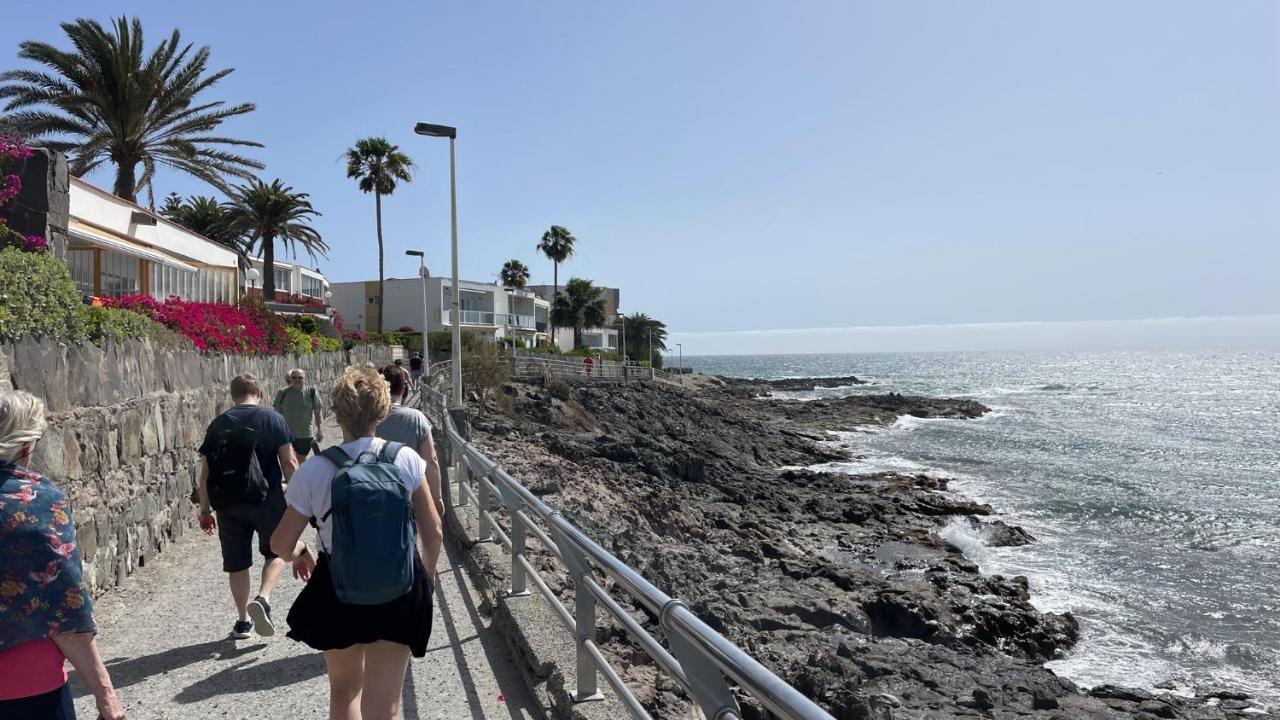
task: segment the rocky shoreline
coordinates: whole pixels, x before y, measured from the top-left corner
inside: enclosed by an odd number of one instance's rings
[[[964,518],[993,543],[1024,544],[1035,540],[1021,529],[988,519],[992,508],[946,495],[944,479],[888,473],[854,476],[799,469],[849,457],[826,442],[828,431],[892,423],[902,415],[930,418],[977,418],[988,410],[974,401],[878,395],[805,402],[769,398],[774,391],[852,385],[857,378],[835,378],[785,383],[715,379],[694,392],[652,385],[610,387],[508,384],[473,422],[476,441],[491,455],[624,560],[672,594],[685,599],[700,616],[840,718],[1028,717],[1063,718],[1257,718],[1251,702],[1236,693],[1219,693],[1190,698],[1109,686],[1083,691],[1042,666],[1070,649],[1079,639],[1079,625],[1070,614],[1041,613],[1031,605],[1026,578],[987,577],[936,532],[952,518]],[[625,673],[655,717],[680,717],[688,705],[618,633],[603,639],[607,650],[624,659]],[[567,598],[573,588],[548,558],[541,558],[545,578]],[[743,717],[767,717],[747,701]],[[656,620],[637,607],[635,617],[648,624]]]

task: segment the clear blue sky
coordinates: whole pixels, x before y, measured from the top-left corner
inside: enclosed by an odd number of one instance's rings
[[[488,280],[508,257],[523,259],[539,282],[551,282],[551,267],[533,248],[548,224],[565,224],[580,238],[579,253],[560,272],[623,288],[623,310],[649,312],[694,344],[713,337],[716,351],[734,351],[734,330],[1275,314],[1280,306],[1280,3],[1262,2],[781,2],[217,2],[156,1],[113,4],[141,17],[154,38],[178,25],[187,39],[212,46],[214,66],[238,69],[213,92],[225,100],[257,102],[257,112],[225,125],[226,132],[264,142],[265,172],[312,194],[333,254],[320,265],[335,281],[376,277],[372,202],[345,179],[338,156],[357,137],[384,133],[418,161],[420,175],[385,204],[389,276],[412,274],[404,248],[426,247],[433,272],[448,272],[447,144],[411,134],[414,121],[457,124],[462,272],[466,278]],[[99,1],[66,0],[26,5],[0,28],[0,53],[13,63],[21,39],[63,42],[56,22],[81,15],[108,18]],[[196,192],[196,182],[163,174],[157,191]],[[804,350],[792,339],[772,350]]]

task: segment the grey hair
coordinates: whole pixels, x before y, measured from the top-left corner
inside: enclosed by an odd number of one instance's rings
[[[306,372],[303,368],[295,368],[290,370],[286,375],[291,376],[296,373],[301,374],[305,376]]]
[[[13,462],[19,458],[25,446],[40,439],[46,430],[45,406],[42,400],[32,394],[22,391],[0,391],[0,461]]]

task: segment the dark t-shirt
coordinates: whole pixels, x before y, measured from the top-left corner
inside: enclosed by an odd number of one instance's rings
[[[410,359],[409,365],[411,370],[422,370],[422,359],[418,357],[414,357]]]
[[[256,451],[261,469],[273,493],[282,493],[282,471],[277,453],[280,446],[289,443],[294,439],[283,416],[272,409],[254,405],[242,404],[235,406],[213,420],[206,431],[204,440],[198,451],[201,455],[208,456],[213,450],[216,436],[220,432],[233,426],[233,421],[227,418],[232,415],[236,421],[250,424],[255,428],[257,435]]]

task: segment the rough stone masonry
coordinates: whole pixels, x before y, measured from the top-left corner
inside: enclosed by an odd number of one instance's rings
[[[109,344],[106,348],[27,338],[17,343],[0,345],[0,389],[22,389],[43,398],[48,408],[48,428],[33,457],[33,469],[49,477],[67,493],[72,504],[86,580],[95,596],[118,584],[194,525],[191,498],[198,479],[199,457],[196,451],[210,420],[232,404],[226,388],[232,376],[248,371],[259,377],[268,398],[282,385],[289,368],[306,368],[311,384],[324,388],[351,362],[388,363],[390,354],[387,347],[366,347],[347,352],[318,353],[308,356],[247,357],[155,349],[144,339]]]

